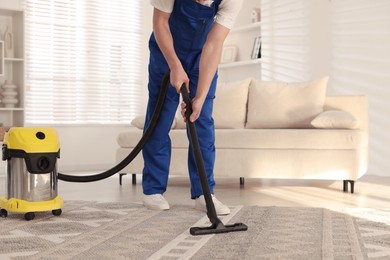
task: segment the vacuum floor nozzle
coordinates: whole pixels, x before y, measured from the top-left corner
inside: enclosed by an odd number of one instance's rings
[[[232,232],[243,231],[247,231],[248,227],[248,226],[242,223],[237,223],[229,225],[225,225],[222,223],[217,224],[219,225],[212,225],[209,227],[191,227],[190,230],[190,234],[193,235],[200,235],[215,234]]]

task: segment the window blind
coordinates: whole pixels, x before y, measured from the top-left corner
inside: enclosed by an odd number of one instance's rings
[[[141,39],[142,35],[141,24],[141,2],[124,0],[25,0],[25,22],[26,94],[25,123],[31,124],[129,124],[130,120],[139,112],[142,81],[141,76]]]
[[[310,50],[309,41],[309,33],[310,29],[309,24],[309,3],[305,0],[261,0],[261,13],[262,25],[261,29],[262,41],[262,70],[261,74],[262,80],[298,81],[307,79],[310,70],[309,65],[309,54]]]
[[[332,85],[337,89],[345,94],[366,93],[368,88],[372,90],[383,91],[379,96],[386,97],[386,92],[390,78],[388,68],[390,68],[390,18],[389,14],[390,8],[390,2],[386,0],[368,1],[370,0],[356,0],[354,1],[333,1],[332,24],[332,76],[333,80]],[[373,102],[371,105],[374,107],[379,103]]]

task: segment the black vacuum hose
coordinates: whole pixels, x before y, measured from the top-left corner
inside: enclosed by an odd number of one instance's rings
[[[162,85],[157,103],[149,125],[145,131],[142,137],[138,143],[130,153],[127,157],[126,157],[119,163],[110,169],[100,173],[92,175],[81,176],[69,175],[61,173],[58,173],[58,179],[65,181],[72,182],[89,182],[98,181],[109,177],[117,173],[127,166],[138,154],[142,149],[145,144],[151,135],[156,125],[159,118],[168,88],[169,83],[170,79],[170,74],[169,72],[164,75],[164,77],[162,81]]]

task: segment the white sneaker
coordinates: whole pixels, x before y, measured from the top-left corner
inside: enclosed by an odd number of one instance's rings
[[[145,195],[144,193],[143,198],[143,204],[146,208],[154,210],[167,210],[170,208],[169,204],[165,198],[160,194]]]
[[[215,208],[217,215],[226,215],[230,214],[230,209],[225,205],[221,202],[212,194],[212,197]],[[200,210],[207,212],[207,210],[204,196],[202,194],[200,197],[195,199],[195,209]]]

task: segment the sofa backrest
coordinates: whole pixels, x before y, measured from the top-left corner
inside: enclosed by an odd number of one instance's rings
[[[249,101],[253,84],[259,80],[252,78],[248,78],[240,81],[227,83],[219,83],[217,90],[213,114],[216,128],[223,129],[244,128],[263,128],[261,127],[248,127],[247,123],[248,117],[247,110],[249,107]],[[340,110],[349,112],[359,119],[358,129],[368,131],[368,102],[366,96],[325,96],[325,92],[323,87],[320,87],[316,95],[323,95],[321,107],[324,111],[329,110]],[[176,118],[176,124],[175,129],[185,129],[185,124],[178,111]],[[255,100],[261,109],[263,109],[264,104]],[[324,84],[323,80],[318,83]],[[310,84],[317,81],[313,81]]]
[[[341,110],[349,112],[360,120],[359,129],[368,132],[368,101],[367,96],[363,96],[359,95],[360,96],[327,96],[325,100],[324,111],[329,110]]]
[[[249,88],[248,103],[248,108],[246,128],[259,129],[286,129],[313,128],[311,121],[323,111],[323,106],[325,101],[327,84],[329,77],[326,76],[318,79],[304,82],[290,82],[253,80]]]

